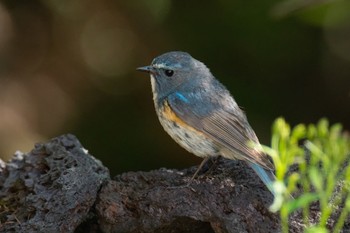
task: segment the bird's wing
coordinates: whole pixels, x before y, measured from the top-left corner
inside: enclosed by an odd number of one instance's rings
[[[259,143],[257,138],[254,132],[250,126],[243,112],[234,101],[232,97],[225,99],[225,106],[222,106],[222,103],[211,97],[207,97],[199,93],[193,94],[174,93],[168,96],[168,104],[178,117],[185,122],[203,133],[217,143],[222,148],[225,153],[225,157],[230,157],[239,159],[258,164],[267,169],[274,169],[267,155],[249,146],[247,142],[252,141],[255,143]]]

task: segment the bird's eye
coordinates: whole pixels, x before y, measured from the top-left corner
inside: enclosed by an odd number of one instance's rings
[[[164,71],[165,75],[169,77],[173,76],[174,72],[173,70],[165,69]]]

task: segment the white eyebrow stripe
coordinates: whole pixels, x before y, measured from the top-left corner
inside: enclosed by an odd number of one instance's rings
[[[171,66],[169,66],[163,63],[159,63],[157,64],[153,64],[153,67],[159,69],[172,69],[177,68],[181,68],[183,67],[179,64],[175,64]]]
[[[154,64],[153,67],[160,69],[168,68],[165,64],[161,63],[157,64]]]

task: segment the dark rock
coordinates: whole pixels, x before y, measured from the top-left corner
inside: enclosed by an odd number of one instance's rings
[[[75,136],[71,135],[65,135],[53,139],[47,143],[41,144],[36,144],[34,150],[27,154],[17,152],[12,160],[5,164],[1,164],[0,177],[0,219],[1,223],[0,228],[0,232],[73,232],[76,228],[87,216],[96,199],[97,193],[103,181],[109,178],[109,171],[100,162],[90,155],[82,146]]]
[[[111,181],[108,169],[88,153],[73,135],[65,135],[54,139],[44,144],[37,144],[34,150],[27,154],[17,152],[9,163],[0,162],[0,232],[64,232],[87,233],[113,232],[132,233],[152,232],[157,233],[213,233],[237,232],[258,233],[281,232],[279,215],[269,212],[268,208],[274,198],[257,176],[244,162],[227,160],[220,158],[204,167],[205,172],[188,184],[197,167],[185,169],[180,171],[172,169],[161,169],[148,172],[129,172],[117,176]],[[289,217],[289,232],[294,233],[303,232],[305,228],[301,211],[297,211]],[[316,224],[320,216],[319,202],[314,202],[310,207],[310,224]],[[329,217],[327,227],[332,230],[344,206],[343,202],[338,205],[338,210]],[[347,218],[342,232],[350,232],[349,218]]]
[[[216,168],[211,170],[211,174],[206,174],[195,179],[190,185],[186,186],[192,176],[194,169],[180,171],[163,169],[147,172],[130,172],[119,175],[104,185],[100,193],[96,206],[100,227],[105,232],[226,232],[280,232],[279,216],[271,213],[267,209],[273,199],[272,195],[264,186],[254,172],[243,163],[239,162],[232,162],[222,159]]]

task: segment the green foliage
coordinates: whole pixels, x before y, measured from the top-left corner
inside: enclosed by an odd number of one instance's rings
[[[304,232],[328,232],[326,225],[329,218],[339,205],[343,205],[337,222],[334,228],[334,232],[339,232],[342,228],[350,210],[350,194],[349,190],[350,178],[350,167],[348,164],[348,160],[350,152],[350,142],[349,135],[343,132],[341,124],[334,124],[331,127],[326,119],[321,119],[315,126],[314,124],[306,125],[300,124],[292,128],[282,118],[278,118],[273,125],[273,134],[271,143],[271,147],[264,146],[264,151],[271,156],[274,162],[276,170],[276,180],[274,187],[276,194],[274,202],[270,207],[271,211],[275,212],[279,211],[281,219],[283,232],[288,232],[288,218],[291,213],[297,209],[301,209],[303,214],[303,220],[307,227]],[[321,215],[317,224],[311,226],[309,222],[309,209],[311,202],[319,201]],[[297,185],[302,188],[300,196],[294,198],[290,195],[297,190]]]

